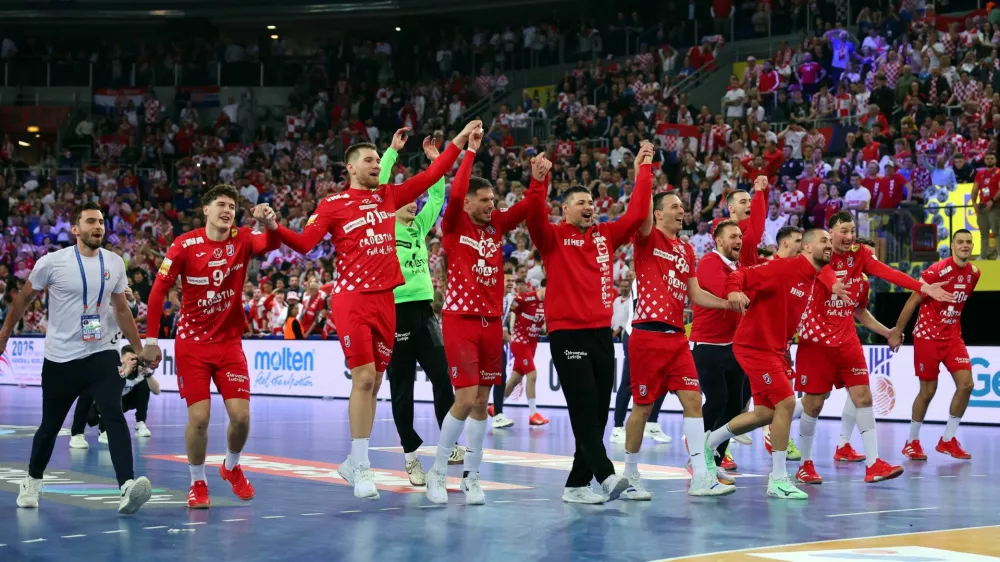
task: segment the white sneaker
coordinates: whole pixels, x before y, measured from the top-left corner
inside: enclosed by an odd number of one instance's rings
[[[89,449],[89,444],[86,440],[84,434],[79,434],[75,435],[72,435],[68,446],[72,449]]]
[[[644,438],[648,438],[660,443],[668,444],[672,442],[672,438],[668,435],[664,433],[659,423],[651,423],[647,422],[644,431]]]
[[[136,436],[142,438],[147,438],[151,437],[151,433],[144,422],[138,422],[135,428],[136,430]]]
[[[493,429],[498,429],[510,427],[514,425],[514,421],[508,418],[502,413],[497,413],[493,420],[492,425]]]
[[[355,474],[356,468],[350,456],[338,466],[337,472],[349,485],[354,486],[355,482]]]
[[[105,432],[101,432],[98,438],[98,442],[101,444],[108,444],[108,440],[107,433]]]
[[[461,487],[466,497],[466,505],[481,505],[485,504],[485,495],[480,483],[479,475],[475,473],[470,473],[469,476],[462,479]]]
[[[638,472],[627,477],[629,485],[625,492],[621,495],[626,499],[636,501],[647,501],[651,500],[651,494],[645,490],[641,482],[640,475]]]
[[[43,481],[42,479],[36,479],[32,478],[26,474],[24,478],[20,481],[19,492],[17,499],[17,506],[23,508],[37,508],[39,504],[39,496]]]
[[[746,432],[745,434],[739,435],[734,437],[733,440],[743,445],[750,446],[753,442],[750,434]],[[765,433],[769,430],[765,429]]]
[[[575,488],[565,488],[561,499],[565,503],[594,504],[602,504],[608,501],[606,497],[597,493],[589,486]]]
[[[716,474],[717,472],[717,480],[721,483],[727,485],[735,485],[736,481],[735,477],[734,477],[721,467],[717,467]]]
[[[426,475],[418,458],[415,458],[414,460],[406,462],[405,469],[408,475],[411,485],[416,486],[426,486]]]
[[[615,474],[606,478],[601,484],[603,490],[609,501],[617,499],[630,485],[628,479]]]
[[[136,479],[127,481],[121,488],[121,497],[119,505],[118,512],[122,514],[133,514],[137,512],[141,506],[151,498],[152,492],[151,482],[145,477],[140,477]]]
[[[612,432],[610,438],[610,442],[614,444],[624,444],[626,441],[626,433],[624,427],[615,427]]]
[[[369,468],[357,468],[354,473],[354,496],[358,498],[376,500],[380,498],[379,493],[375,485],[373,471]]]
[[[466,448],[457,444],[453,446],[448,462],[449,465],[454,465],[463,464],[466,453]]]
[[[436,504],[448,504],[447,479],[447,474],[436,471],[432,469],[427,475],[427,484],[426,495],[429,501]]]
[[[700,477],[693,477],[689,489],[689,495],[694,496],[723,496],[731,494],[735,492],[736,488],[732,485],[723,484],[719,482],[715,474],[707,473]]]

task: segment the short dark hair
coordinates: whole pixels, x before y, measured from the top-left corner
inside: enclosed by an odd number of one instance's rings
[[[757,250],[757,252],[758,256],[762,258],[768,258],[773,256],[775,254],[770,250],[766,248],[760,247]]]
[[[972,234],[970,230],[966,229],[959,229],[953,233],[951,238],[951,242],[953,245],[955,237],[960,234],[968,234],[972,238]]]
[[[802,234],[803,230],[796,226],[785,226],[780,228],[776,235],[776,243],[780,246],[781,242],[796,233]]]
[[[483,189],[489,189],[493,190],[494,188],[490,181],[484,178],[476,176],[472,176],[469,180],[468,196],[474,194]]]
[[[741,189],[737,189],[728,195],[726,201],[727,205],[733,204],[737,195],[742,193],[750,195],[746,190]]]
[[[822,233],[827,232],[823,229],[818,227],[814,227],[804,231],[803,234],[803,245],[808,244],[812,244],[815,237]]]
[[[723,235],[724,231],[728,227],[732,226],[738,228],[738,222],[732,219],[728,219],[720,222],[716,225],[713,234],[713,238],[717,238]]]
[[[120,352],[122,356],[129,353],[133,354],[137,354],[136,353],[134,349],[130,344],[126,344],[121,348]]]
[[[828,227],[832,229],[839,224],[844,223],[854,222],[854,217],[850,212],[846,211],[840,211],[831,216],[828,221]]]
[[[652,208],[654,211],[661,210],[662,202],[668,195],[675,195],[668,192],[660,192],[653,196],[652,204]]]
[[[577,185],[567,188],[562,195],[564,203],[568,197],[574,194],[579,193],[583,193],[590,194],[592,197],[593,195],[592,191],[588,188],[582,185]]]
[[[240,193],[234,186],[226,184],[217,184],[202,195],[201,202],[203,206],[207,206],[214,202],[215,200],[223,197],[227,197],[231,199],[236,203],[239,203]]]
[[[103,211],[100,205],[94,202],[88,202],[75,207],[71,217],[71,225],[77,225],[84,211],[93,210],[100,211],[103,216]]]
[[[377,152],[377,147],[375,144],[368,142],[361,142],[349,146],[345,153],[345,157],[344,158],[346,163],[351,164],[355,160],[358,153],[363,149],[371,149]]]
[[[545,288],[547,284],[547,278],[542,278],[540,281],[540,288]]]
[[[867,246],[875,247],[876,245],[875,241],[869,238],[859,237],[855,239],[858,244],[859,244]]]

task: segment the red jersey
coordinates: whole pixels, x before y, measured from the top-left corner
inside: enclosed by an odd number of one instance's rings
[[[310,252],[329,233],[337,254],[335,267],[338,275],[333,292],[334,296],[347,292],[373,292],[391,290],[404,283],[395,248],[395,211],[412,202],[450,170],[461,151],[455,144],[451,145],[423,172],[398,185],[381,185],[373,190],[351,188],[323,199],[308,220],[301,233],[296,233],[283,226],[279,226],[278,235],[283,243],[300,254]]]
[[[921,278],[928,283],[945,282],[944,289],[955,294],[957,301],[953,303],[940,302],[930,299],[924,299],[920,306],[918,318],[913,333],[913,338],[940,341],[962,338],[960,319],[961,314],[968,299],[980,279],[981,272],[973,263],[968,263],[963,267],[958,266],[952,257],[936,263],[922,273]]]
[[[504,235],[524,220],[531,197],[536,197],[533,191],[512,207],[492,212],[489,224],[475,224],[463,208],[463,202],[469,189],[469,182],[475,155],[470,152],[464,157],[454,180],[441,225],[443,236],[443,248],[447,257],[447,290],[442,314],[470,315],[499,318],[503,311],[503,255]],[[533,181],[529,190],[542,190],[540,183]]]
[[[679,329],[685,328],[684,311],[688,288],[688,278],[692,276],[692,270],[696,263],[694,252],[691,246],[678,238],[669,238],[654,226],[647,237],[638,231],[633,238],[634,259],[637,287],[637,300],[632,321],[633,325],[650,322],[663,323]]]
[[[526,292],[515,295],[515,301],[516,305],[514,327],[510,340],[514,343],[532,344],[538,342],[544,322],[544,303],[538,296],[537,292]]]
[[[1000,182],[1000,174],[997,173],[1000,169],[996,167],[992,168],[984,168],[977,171],[975,176],[973,192],[979,192],[979,197],[978,202],[983,204],[997,195]]]
[[[800,337],[804,340],[830,347],[838,347],[845,344],[860,344],[853,317],[855,309],[863,302],[867,302],[868,290],[869,286],[865,275],[879,277],[897,285],[913,290],[919,291],[922,284],[903,273],[881,263],[867,246],[855,244],[844,254],[834,252],[830,264],[824,268],[834,274],[836,278],[845,285],[848,293],[847,300],[835,295],[825,286],[818,287],[814,298],[806,311]]]
[[[690,337],[691,341],[697,343],[720,344],[729,344],[733,342],[734,336],[741,317],[739,313],[731,310],[711,309],[692,304],[694,316]],[[729,275],[736,270],[736,264],[730,262],[717,252],[713,251],[707,254],[698,262],[696,274],[700,287],[704,290],[722,299],[728,298],[725,288],[726,281]]]
[[[326,295],[319,290],[315,295],[304,294],[301,305],[302,311],[300,321],[301,327],[303,334],[307,334],[315,321],[319,312],[325,308]]]
[[[157,338],[164,297],[181,275],[182,301],[177,323],[177,339],[208,343],[214,343],[225,340],[239,340],[245,331],[246,321],[243,311],[242,294],[249,263],[253,256],[272,251],[281,246],[278,238],[271,231],[255,232],[245,227],[233,227],[227,240],[217,242],[210,239],[204,227],[185,233],[174,240],[160,266],[149,299],[147,326],[147,338]]]
[[[548,220],[548,206],[544,197],[548,187],[539,190],[528,210],[527,225],[531,238],[541,255],[548,275],[546,317],[549,331],[603,328],[611,328],[612,304],[616,294],[614,290],[612,260],[612,253],[628,241],[649,215],[652,195],[652,167],[648,164],[643,166],[637,176],[634,191],[624,215],[612,222],[600,223],[583,230],[569,223],[552,224]]]
[[[818,177],[800,179],[797,186],[798,190],[804,194],[806,199],[806,206],[808,210],[817,202],[818,196],[818,187],[823,183],[823,179]]]
[[[832,273],[824,268],[822,275],[803,254],[795,258],[771,260],[749,268],[741,268],[729,275],[725,289],[727,295],[732,292],[754,292],[754,298],[734,337],[734,345],[749,347],[784,358],[789,342],[798,331],[806,308],[819,285],[833,286],[834,280]]]
[[[897,173],[890,177],[881,177],[876,179],[874,186],[873,199],[875,203],[874,208],[879,209],[893,209],[898,207],[903,199],[903,194],[907,181],[905,177]]]
[[[763,239],[765,222],[769,197],[770,188],[766,188],[761,192],[752,192],[750,215],[738,224],[743,235],[743,239],[740,255],[740,265],[746,267],[758,264],[761,259],[757,250]]]

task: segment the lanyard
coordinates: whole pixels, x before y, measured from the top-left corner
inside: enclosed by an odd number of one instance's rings
[[[86,274],[81,256],[78,247],[74,247],[76,258],[79,266],[82,279],[83,303],[85,313],[88,308],[88,288]],[[98,312],[102,302],[105,285],[105,271],[102,251],[98,250],[98,254],[100,265],[100,290],[96,305]]]

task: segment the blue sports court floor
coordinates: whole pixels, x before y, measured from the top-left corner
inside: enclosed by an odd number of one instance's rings
[[[770,501],[763,493],[770,462],[755,431],[753,447],[733,447],[741,471],[736,494],[723,498],[689,498],[679,414],[664,414],[660,421],[675,443],[658,446],[647,440],[641,453],[653,501],[645,503],[617,501],[601,506],[566,505],[559,501],[574,446],[565,410],[546,410],[553,422],[541,428],[528,428],[526,408],[507,408],[516,425],[506,430],[489,430],[482,473],[488,505],[468,508],[456,488],[447,507],[430,505],[421,490],[409,487],[389,407],[381,402],[372,440],[371,458],[381,492],[381,501],[358,500],[334,470],[349,450],[346,401],[261,397],[253,398],[251,438],[243,464],[258,493],[250,503],[239,502],[217,475],[225,448],[225,416],[220,400],[214,399],[208,474],[214,507],[207,511],[189,511],[184,504],[189,481],[183,442],[185,410],[176,393],[154,397],[148,422],[153,438],[134,441],[137,473],[147,475],[154,485],[154,499],[133,518],[116,514],[117,493],[107,446],[99,445],[93,428],[88,435],[90,450],[70,450],[68,432],[59,440],[47,474],[39,510],[18,509],[15,504],[17,483],[26,469],[34,429],[40,418],[40,389],[2,386],[0,390],[0,561],[82,560],[343,561],[578,561],[691,559],[704,560],[874,560],[949,561],[1000,560],[996,539],[1000,523],[1000,451],[995,428],[963,426],[958,435],[975,459],[962,462],[931,451],[944,426],[925,425],[923,439],[931,459],[925,463],[903,462],[907,472],[897,480],[874,485],[863,484],[863,464],[835,466],[831,459],[840,422],[821,421],[816,448],[817,466],[826,483],[808,488],[809,502]],[[878,430],[883,456],[898,463],[907,425],[884,423]],[[429,404],[417,407],[417,427],[432,446],[438,433]],[[612,446],[614,460],[624,459],[622,446]],[[433,452],[429,447],[423,459],[429,469]],[[460,476],[460,467],[452,467],[451,476]]]

